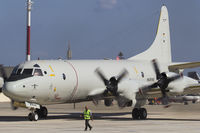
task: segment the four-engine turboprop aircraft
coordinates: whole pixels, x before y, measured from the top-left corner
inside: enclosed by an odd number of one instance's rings
[[[200,66],[200,62],[186,63],[172,63],[171,58],[171,50],[169,26],[168,12],[166,7],[162,6],[156,38],[150,48],[138,55],[132,57],[126,60],[49,60],[37,60],[27,61],[15,67],[10,77],[3,86],[3,93],[14,101],[15,101],[14,105],[20,107],[26,107],[32,111],[27,117],[31,120],[38,120],[38,118],[46,118],[48,111],[44,105],[62,103],[72,103],[84,101],[92,101],[105,100],[105,105],[110,106],[113,100],[117,101],[120,107],[133,106],[132,117],[135,119],[146,119],[147,115],[146,109],[141,107],[146,104],[146,99],[152,97],[162,97],[162,103],[167,106],[168,104],[168,96],[172,96],[178,94],[192,94],[200,92],[200,86],[197,80],[184,76],[178,73],[179,68],[180,69],[196,67]]]

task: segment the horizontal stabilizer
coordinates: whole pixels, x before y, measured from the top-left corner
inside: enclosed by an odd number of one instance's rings
[[[175,71],[183,69],[192,68],[200,67],[200,62],[182,62],[180,63],[173,63],[173,64],[168,66],[170,72],[171,70],[172,72]]]

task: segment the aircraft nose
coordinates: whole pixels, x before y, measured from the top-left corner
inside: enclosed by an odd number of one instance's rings
[[[16,85],[11,82],[6,82],[3,87],[2,91],[4,94],[5,95],[12,99],[15,97],[16,97],[17,93],[18,94]]]

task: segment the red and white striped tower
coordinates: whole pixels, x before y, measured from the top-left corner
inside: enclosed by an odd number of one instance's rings
[[[31,0],[27,0],[27,40],[26,44],[27,42],[26,51],[26,61],[30,61],[30,34],[31,20],[31,11],[32,1]]]

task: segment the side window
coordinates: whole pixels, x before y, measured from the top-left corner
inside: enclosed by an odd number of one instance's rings
[[[143,79],[144,77],[144,72],[141,72],[141,75]]]
[[[34,74],[34,76],[43,76],[41,69],[35,69]]]
[[[67,79],[66,78],[66,76],[63,72],[62,76],[63,74],[63,80]]]
[[[44,71],[44,74],[47,74],[47,71]]]

